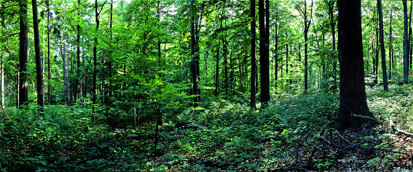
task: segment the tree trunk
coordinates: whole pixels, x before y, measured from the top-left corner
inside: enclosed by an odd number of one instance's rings
[[[279,61],[278,56],[278,27],[276,21],[275,23],[275,42],[274,40],[275,44],[275,50],[274,54],[275,58],[275,70],[274,68],[275,76],[274,80],[275,86],[275,88],[277,88],[278,76],[278,65]]]
[[[393,63],[392,48],[392,16],[393,8],[391,7],[390,19],[389,26],[389,80],[391,80],[392,74],[392,66],[394,65]]]
[[[378,26],[378,19],[377,17],[376,30],[376,50],[375,48],[376,52],[374,62],[373,61],[374,65],[375,77],[374,84],[378,84],[378,67],[379,59],[378,61],[379,57],[379,30],[377,24]]]
[[[408,83],[409,67],[409,57],[408,50],[409,52],[408,46],[409,48],[408,31],[408,24],[407,7],[407,0],[403,0],[403,5],[404,23],[404,33],[403,50],[403,56],[404,62],[403,60],[404,68],[404,84],[406,84]]]
[[[66,54],[65,39],[65,35],[63,31],[63,38],[62,42],[63,50],[62,54],[63,66],[63,95],[64,104],[66,105],[67,103],[68,97],[67,99],[68,94],[67,91],[67,87],[66,70],[66,56],[65,52]]]
[[[52,101],[51,80],[51,73],[50,56],[50,4],[49,0],[46,0],[47,12],[47,55],[48,71],[47,75],[48,81],[47,86],[49,87],[47,88],[48,94],[48,101],[50,105]]]
[[[363,51],[362,42],[361,15],[361,0],[338,0],[339,13],[338,22],[339,44],[340,74],[340,103],[339,114],[336,120],[336,128],[343,129],[350,127],[359,129],[366,120],[352,117],[353,114],[372,116],[368,108],[366,98],[364,76]]]
[[[270,13],[266,12],[264,8],[264,0],[259,0],[259,19],[260,39],[260,66],[261,86],[261,101],[264,105],[265,104],[270,100],[269,89],[269,57],[267,40],[269,34],[266,33],[267,29],[265,28],[267,27],[265,23],[267,15]]]
[[[19,106],[25,105],[27,103],[28,99],[28,95],[27,76],[27,58],[28,42],[28,38],[27,17],[27,1],[19,1],[20,13],[20,17],[19,21],[20,21],[19,43]]]
[[[93,112],[97,111],[96,110],[95,106],[97,102],[97,94],[96,90],[97,80],[97,49],[98,39],[96,35],[93,49],[93,73],[92,94]],[[99,28],[99,20],[98,5],[97,0],[95,0],[95,12],[96,28],[96,32],[98,32]]]
[[[197,65],[196,59],[197,61],[196,55],[197,57],[195,46],[195,30],[194,26],[195,22],[195,13],[193,5],[194,1],[195,0],[191,0],[190,2],[191,8],[191,22],[190,26],[191,32],[191,54],[192,60],[191,64],[192,82],[192,88],[193,86],[192,95],[196,96],[194,98],[193,106],[195,107],[199,106],[198,105],[199,100],[197,95],[198,91],[198,84],[197,77],[198,79],[197,72],[197,68],[196,63]]]
[[[225,95],[228,95],[228,86],[229,88],[228,81],[228,61],[227,57],[228,53],[226,37],[226,35],[223,41],[223,54],[224,62],[223,60],[224,70],[224,81]]]
[[[255,0],[250,0],[250,17],[252,18],[251,23],[251,91],[251,95],[250,107],[252,108],[256,108],[256,77],[255,79],[256,73],[256,29],[255,8]]]
[[[313,5],[313,1],[311,1],[311,6],[310,11],[311,9],[310,15],[310,19],[308,19],[307,10],[307,1],[304,1],[304,42],[304,49],[305,53],[304,60],[304,84],[305,88],[304,92],[307,93],[308,87],[308,33],[311,23],[312,11]]]
[[[77,99],[79,83],[81,82],[79,82],[81,74],[80,69],[81,64],[80,61],[80,40],[81,28],[79,24],[77,26],[77,59],[77,74],[75,79],[74,92],[74,100],[76,103]],[[79,20],[81,17],[80,10],[81,0],[78,0],[78,14]]]
[[[381,0],[377,0],[377,4],[379,17],[379,23],[380,35],[380,39],[381,57],[381,62],[383,78],[383,86],[385,91],[388,91],[388,87],[387,76],[386,67],[385,50],[384,45],[383,22],[382,7]]]
[[[411,0],[410,12],[409,21],[409,64],[410,62],[409,66],[411,70],[413,68],[412,63],[413,65],[412,60],[413,60],[412,57],[413,57],[412,53],[413,55],[412,50],[412,44],[410,43],[412,35],[412,14],[413,4],[413,0]]]
[[[330,23],[332,34],[333,51],[337,50],[336,49],[336,47],[335,42],[336,44],[335,37],[336,33],[335,32],[335,28],[336,22],[334,20],[334,11],[333,13],[335,1],[329,1],[328,3],[329,13]],[[337,71],[337,61],[334,61],[333,64],[333,69],[334,73],[333,77],[336,84],[337,79],[336,75]]]
[[[220,57],[219,59],[220,51],[220,41],[219,39],[219,43],[217,47],[216,63],[215,81],[215,89],[214,94],[216,98],[219,94],[219,63]]]
[[[44,92],[43,83],[42,66],[42,62],[40,52],[40,43],[39,30],[38,21],[37,4],[36,0],[32,0],[33,21],[34,32],[35,48],[35,53],[36,69],[37,89],[37,102],[40,107],[40,111],[43,111],[44,101],[44,96],[43,98]]]

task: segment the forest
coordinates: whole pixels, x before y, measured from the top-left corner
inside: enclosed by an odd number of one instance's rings
[[[408,171],[413,169],[413,122],[412,21],[413,1],[402,0],[151,0],[0,0],[0,171],[354,171]]]

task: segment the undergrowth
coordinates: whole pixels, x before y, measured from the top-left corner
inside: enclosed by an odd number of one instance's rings
[[[91,109],[79,105],[70,107],[54,105],[46,106],[44,115],[37,114],[37,106],[29,106],[23,109],[8,108],[7,112],[9,119],[3,114],[0,119],[0,170],[5,171],[15,171],[23,169],[41,170],[64,170],[68,171],[91,170],[151,170],[155,171],[246,170],[252,171],[273,170],[304,170],[301,168],[316,170],[341,169],[334,163],[353,162],[341,156],[347,155],[342,151],[362,146],[363,150],[382,149],[390,146],[394,139],[382,135],[375,137],[368,134],[355,138],[326,127],[337,115],[339,106],[339,95],[330,93],[319,93],[311,95],[302,95],[272,100],[266,108],[252,109],[242,102],[220,99],[202,103],[200,107],[186,110],[172,117],[165,117],[164,125],[160,126],[157,149],[158,153],[154,156],[155,127],[153,123],[140,124],[135,127],[127,126],[119,128],[113,128],[106,124],[104,115],[93,114]],[[411,123],[413,105],[412,88],[408,86],[390,86],[390,92],[385,92],[376,87],[367,89],[369,106],[375,117],[385,123],[379,130],[389,132],[388,124],[392,123],[407,131],[413,131]],[[392,156],[378,155],[364,157],[362,165],[376,164]],[[197,128],[179,128],[174,125],[183,121],[203,127]],[[384,169],[393,167],[394,163],[387,166],[383,166]]]

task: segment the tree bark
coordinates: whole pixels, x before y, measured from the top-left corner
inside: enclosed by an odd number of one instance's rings
[[[304,60],[304,86],[305,88],[304,93],[307,93],[308,87],[308,33],[311,23],[312,11],[313,5],[313,1],[311,1],[311,6],[310,11],[311,9],[310,15],[310,19],[308,19],[307,10],[307,1],[304,1],[304,42],[304,49],[305,53]]]
[[[81,82],[79,82],[81,74],[80,67],[81,66],[80,59],[80,44],[81,44],[80,40],[81,28],[79,24],[77,26],[77,69],[74,87],[74,100],[76,103],[77,99],[79,83]],[[81,6],[81,0],[78,0],[78,16],[79,20],[81,19],[80,8],[81,10],[80,4]]]
[[[32,0],[33,21],[34,32],[35,50],[35,52],[36,70],[37,88],[37,102],[40,107],[40,111],[43,111],[44,101],[44,90],[43,83],[42,66],[42,62],[40,52],[40,41],[39,32],[38,19],[37,4],[36,0]]]
[[[407,0],[403,0],[403,5],[404,23],[404,33],[403,50],[403,56],[404,62],[403,60],[404,68],[403,72],[404,74],[404,80],[403,78],[404,84],[408,84],[409,66],[409,51],[408,46],[409,48],[408,31],[408,24],[407,7]]]
[[[52,101],[51,81],[51,73],[50,56],[50,1],[48,0],[46,0],[47,12],[47,60],[48,68],[47,78],[48,80],[47,85],[48,101],[50,105]]]
[[[343,129],[350,127],[359,129],[366,120],[354,119],[351,114],[356,114],[368,116],[372,116],[368,108],[366,99],[364,75],[363,53],[362,40],[361,17],[361,0],[338,0],[339,13],[338,20],[339,48],[340,70],[340,103],[339,114],[336,120],[336,128]]]
[[[269,34],[266,33],[267,29],[265,28],[267,27],[265,23],[267,15],[270,13],[266,12],[264,8],[264,0],[259,0],[259,18],[260,38],[260,61],[261,91],[261,101],[263,104],[267,104],[270,99],[269,88],[269,56],[268,58],[269,53],[268,50],[269,50],[267,42],[268,36]],[[267,9],[269,5],[268,3],[267,7]]]
[[[335,35],[336,35],[335,31],[335,27],[336,23],[334,19],[334,7],[335,1],[333,0],[328,2],[328,8],[330,21],[330,25],[332,33],[332,37],[333,49],[334,52],[336,49],[336,42]],[[336,84],[337,79],[336,75],[337,71],[337,61],[334,61],[333,64],[333,69],[334,73],[333,77]]]
[[[194,97],[193,107],[198,107],[198,105],[199,99],[197,94],[198,92],[198,83],[197,78],[198,80],[197,72],[197,68],[196,63],[197,65],[196,59],[197,61],[196,55],[197,57],[195,46],[195,30],[194,26],[195,22],[195,13],[193,5],[194,1],[195,0],[191,0],[190,2],[191,18],[190,28],[191,30],[191,57],[192,59],[191,64],[192,82],[192,88],[193,86],[192,95],[196,97]]]
[[[392,18],[393,8],[391,7],[390,19],[389,26],[389,80],[391,80],[392,74],[392,68],[394,64],[393,64],[392,47]]]
[[[97,50],[98,38],[96,35],[93,48],[93,73],[92,94],[93,112],[97,111],[96,110],[95,106],[97,102],[97,93],[96,89],[97,83]],[[97,0],[95,0],[95,14],[96,28],[96,32],[100,31],[99,30],[99,20],[98,5]]]
[[[19,1],[20,15],[20,20],[19,18],[20,23],[19,42],[19,106],[21,106],[26,104],[28,100],[28,96],[27,75],[27,58],[28,42],[28,38],[27,33],[28,35],[27,20],[27,1]]]
[[[219,59],[220,53],[220,39],[217,47],[216,61],[216,65],[215,80],[215,87],[214,94],[216,98],[219,94],[219,63],[220,57]]]
[[[252,108],[256,108],[256,64],[256,30],[255,7],[255,0],[250,0],[250,16],[252,20],[251,21],[251,77],[251,88],[250,107]]]
[[[67,97],[68,95],[67,90],[67,86],[66,69],[66,54],[65,39],[65,35],[63,31],[63,38],[62,42],[63,50],[62,54],[63,66],[63,95],[64,104],[66,105],[67,103],[68,98]]]
[[[383,86],[385,91],[388,91],[388,85],[387,78],[386,65],[385,52],[384,43],[383,22],[382,7],[381,0],[377,0],[377,4],[379,17],[379,21],[380,39],[381,57],[381,62],[383,78]]]

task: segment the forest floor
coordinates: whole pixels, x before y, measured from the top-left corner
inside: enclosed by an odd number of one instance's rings
[[[0,171],[16,171],[24,169],[39,170],[64,170],[68,171],[91,170],[200,171],[316,171],[324,170],[337,171],[367,170],[372,171],[386,171],[390,170],[405,171],[413,168],[413,137],[393,130],[391,126],[396,126],[401,130],[409,132],[413,131],[413,90],[410,85],[406,86],[391,85],[388,93],[376,87],[366,89],[370,109],[380,124],[376,125],[366,125],[358,131],[348,130],[341,132],[328,127],[337,115],[339,104],[337,93],[319,93],[294,96],[285,94],[276,96],[265,109],[252,110],[243,103],[221,99],[202,102],[199,108],[186,110],[182,113],[168,118],[160,128],[157,139],[154,125],[150,123],[136,127],[118,128],[113,129],[103,122],[90,120],[91,109],[87,108],[59,106],[45,106],[45,116],[38,116],[34,106],[23,110],[9,109],[7,119],[3,114],[0,120]],[[155,154],[155,139],[158,141]]]

